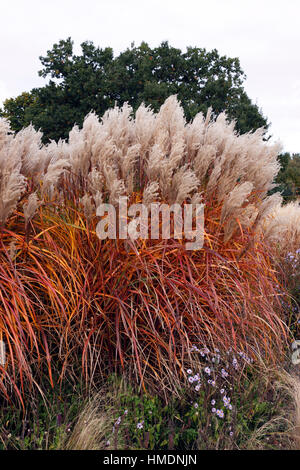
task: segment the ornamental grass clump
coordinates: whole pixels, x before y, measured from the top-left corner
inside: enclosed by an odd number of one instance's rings
[[[266,237],[274,244],[276,244],[281,254],[286,255],[290,251],[295,251],[299,250],[300,244],[300,205],[298,201],[281,206],[277,206],[271,217],[266,221],[265,232]]]
[[[134,117],[129,105],[107,111],[101,120],[93,113],[87,116],[81,129],[74,127],[68,140],[41,146],[41,134],[30,127],[15,135],[11,134],[6,120],[0,120],[0,219],[1,223],[0,268],[0,336],[6,345],[7,361],[1,368],[0,389],[9,400],[13,390],[20,400],[46,370],[52,385],[54,368],[58,368],[60,382],[67,376],[76,379],[78,367],[87,382],[97,381],[98,377],[124,369],[143,387],[155,388],[166,396],[182,379],[181,363],[192,344],[244,351],[249,357],[260,356],[268,362],[278,361],[282,357],[288,333],[278,291],[278,279],[273,264],[271,243],[264,235],[264,228],[281,199],[278,194],[267,196],[278,170],[278,146],[263,142],[263,130],[239,136],[223,113],[214,119],[209,110],[207,116],[197,115],[192,123],[187,123],[176,97],[169,97],[156,115],[142,104]],[[204,248],[188,252],[182,239],[99,240],[97,236],[97,210],[103,202],[117,206],[120,196],[127,196],[129,203],[204,204]]]

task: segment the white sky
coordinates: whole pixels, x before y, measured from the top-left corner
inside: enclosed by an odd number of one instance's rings
[[[168,40],[170,45],[185,50],[186,46],[204,47],[209,50],[215,48],[223,55],[240,58],[242,68],[248,77],[244,85],[250,98],[257,103],[272,124],[270,130],[274,140],[281,140],[286,151],[300,152],[300,0],[121,0],[0,0],[0,106],[3,100],[47,83],[36,74],[41,67],[38,57],[51,48],[54,43],[71,36],[75,43],[75,49],[78,53],[80,43],[88,39],[101,48],[111,46],[116,54],[126,49],[134,41],[137,46],[144,40],[152,47],[157,46],[164,40]]]

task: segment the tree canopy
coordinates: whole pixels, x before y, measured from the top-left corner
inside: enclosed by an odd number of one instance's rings
[[[81,44],[81,55],[76,55],[73,50],[73,41],[69,38],[54,45],[40,60],[43,67],[39,72],[40,77],[49,78],[49,82],[43,87],[33,89],[30,93],[23,93],[16,98],[6,99],[1,114],[9,119],[14,130],[18,130],[31,123],[43,131],[45,143],[51,139],[66,138],[74,123],[81,125],[86,114],[92,110],[101,116],[108,108],[128,102],[136,110],[142,102],[157,110],[169,95],[177,94],[182,103],[187,120],[191,119],[200,111],[205,113],[210,105],[216,114],[226,110],[230,119],[236,119],[238,131],[245,132],[268,126],[267,121],[258,108],[247,95],[243,87],[245,75],[241,68],[239,59],[220,56],[217,50],[208,51],[200,48],[190,47],[184,52],[164,42],[154,49],[144,42],[137,47],[133,44],[126,50],[115,57],[111,48],[100,49],[88,41]]]
[[[280,191],[286,203],[300,197],[300,154],[291,154],[287,152],[282,154],[278,157],[281,167],[276,179],[276,183],[277,185],[273,192]]]

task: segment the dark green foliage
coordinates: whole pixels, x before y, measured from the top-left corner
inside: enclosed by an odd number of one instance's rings
[[[54,45],[45,57],[40,57],[43,68],[38,74],[44,78],[50,77],[49,83],[43,87],[34,89],[29,93],[24,93],[18,97],[6,100],[1,114],[9,119],[15,131],[31,123],[44,132],[44,140],[66,138],[74,123],[81,125],[86,114],[93,110],[100,116],[116,103],[120,105],[127,101],[136,110],[143,101],[157,111],[168,96],[175,93],[182,102],[187,120],[191,119],[200,111],[205,112],[211,106],[216,114],[226,110],[229,117],[236,119],[238,131],[245,132],[262,127],[268,128],[266,120],[256,105],[252,103],[242,86],[245,75],[240,66],[239,59],[222,56],[215,50],[208,52],[204,49],[188,47],[186,52],[170,46],[167,41],[152,49],[143,41],[139,47],[132,46],[114,58],[112,48],[99,49],[91,41],[81,44],[82,53],[78,55],[73,53],[73,41],[69,38]]]
[[[55,450],[59,448],[63,439],[67,437],[71,430],[72,425],[76,419],[81,409],[83,397],[80,387],[76,387],[65,384],[63,389],[46,387],[42,397],[40,394],[32,394],[24,410],[17,407],[2,403],[0,414],[0,450]]]
[[[14,131],[19,131],[26,125],[27,121],[27,113],[30,108],[34,108],[36,104],[37,97],[32,93],[24,92],[16,98],[12,98],[5,100],[4,105],[4,111],[0,111],[0,117],[8,117],[10,121],[11,126]]]
[[[300,154],[291,154],[287,152],[286,153],[280,154],[278,158],[281,166],[280,170],[275,181],[277,185],[273,191],[280,191],[283,197],[285,202],[289,202],[295,199],[300,196]]]
[[[264,449],[279,448],[286,446],[284,433],[287,429],[287,425],[281,417],[283,407],[287,406],[284,395],[279,393],[269,384],[263,383],[256,373],[249,370],[245,376],[241,377],[239,384],[235,383],[230,394],[235,405],[233,411],[226,411],[223,419],[218,418],[212,411],[211,399],[213,395],[207,394],[207,390],[203,390],[195,396],[190,394],[190,390],[182,390],[182,397],[172,400],[167,406],[157,397],[153,397],[146,394],[140,396],[129,389],[126,395],[120,396],[119,410],[115,415],[117,424],[109,438],[110,447],[114,449],[184,450],[199,449],[203,450],[216,449],[245,449],[250,448],[254,445]],[[251,441],[262,426],[266,427],[257,442]],[[267,425],[273,418],[277,418],[276,426]],[[142,423],[142,428],[138,429],[138,423]]]
[[[129,385],[123,391],[118,377],[112,376],[108,380],[107,395],[103,395],[103,399],[107,404],[105,411],[115,418],[115,424],[107,434],[107,447],[111,449],[185,450],[200,449],[240,449],[251,448],[253,435],[264,426],[268,426],[260,436],[260,441],[254,444],[260,448],[280,448],[288,445],[285,434],[288,425],[281,418],[283,411],[289,404],[284,393],[278,391],[271,383],[264,383],[256,372],[248,370],[238,383],[233,384],[231,392],[235,406],[232,412],[227,411],[222,420],[211,412],[210,396],[205,389],[198,394],[196,399],[189,389],[181,390],[181,397],[172,399],[167,405],[161,398],[144,393],[139,393]],[[43,398],[37,395],[29,402],[25,414],[20,410],[3,406],[0,413],[0,450],[9,449],[37,450],[41,449],[52,450],[59,449],[72,431],[79,415],[86,403],[86,395],[78,388],[68,386],[61,390],[48,388]],[[275,427],[266,425],[273,418],[277,419]],[[120,390],[116,397],[114,389]],[[142,423],[141,429],[137,428],[138,423]]]

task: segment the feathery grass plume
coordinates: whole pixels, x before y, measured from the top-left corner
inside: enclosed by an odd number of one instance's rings
[[[149,154],[145,169],[147,180],[151,182],[156,181],[158,182],[159,180],[161,169],[164,162],[164,154],[162,150],[158,144],[154,144],[150,150],[149,149]]]
[[[159,193],[159,183],[156,181],[152,181],[147,184],[143,192],[143,204],[148,205],[155,202],[159,201],[160,198]]]
[[[64,158],[65,159],[58,159],[50,162],[48,166],[47,171],[43,177],[42,182],[42,194],[49,193],[50,197],[51,198],[55,189],[58,189],[61,177],[67,172],[71,165],[71,164],[68,160]]]
[[[36,193],[29,194],[28,201],[23,205],[23,209],[25,221],[25,225],[27,226],[30,221],[34,216],[40,204]]]
[[[96,209],[94,201],[91,195],[85,194],[80,200],[80,201],[83,206],[84,210],[84,214],[88,222],[90,222],[92,218],[96,213]],[[97,202],[99,202],[98,199]]]
[[[10,127],[8,123],[5,119],[0,119],[0,226],[4,225],[9,216],[15,209],[19,200],[26,188],[26,178],[20,174],[22,163],[19,143],[15,136],[10,133]]]
[[[0,226],[3,226],[11,213],[14,211],[20,198],[25,191],[26,187],[26,178],[20,174],[18,170],[8,173],[0,170]]]
[[[259,207],[259,213],[255,221],[255,227],[257,232],[260,232],[265,229],[265,226],[270,216],[272,216],[277,209],[282,206],[283,199],[279,192],[277,192],[265,198],[261,203]]]
[[[236,186],[229,194],[224,201],[221,213],[221,224],[227,218],[232,216],[233,214],[237,214],[238,210],[242,207],[247,198],[253,189],[253,183],[247,181],[243,183]]]
[[[140,145],[140,154],[141,164],[144,165],[148,157],[149,151],[152,145],[153,137],[155,129],[155,124],[156,116],[153,112],[149,106],[147,107],[142,103],[140,107],[137,109],[135,119],[135,137]]]
[[[191,169],[185,165],[178,169],[174,174],[172,180],[168,199],[171,204],[174,203],[181,204],[197,190],[199,185],[199,181],[195,174]]]
[[[90,112],[84,119],[81,133],[85,144],[85,149],[88,154],[88,159],[90,160],[92,156],[92,150],[97,140],[100,131],[102,127],[98,117],[94,112]]]
[[[3,147],[7,148],[9,141],[13,139],[13,132],[11,131],[10,124],[8,120],[4,118],[0,118],[0,153]]]
[[[112,416],[103,410],[99,410],[99,404],[94,400],[87,404],[79,416],[77,421],[69,436],[63,441],[60,447],[63,450],[103,450],[107,448],[107,437],[113,426]]]
[[[21,157],[19,153],[15,151],[16,149],[14,145],[14,135],[12,138],[7,140],[7,145],[3,145],[2,149],[0,151],[0,172],[4,175],[5,173],[20,172],[22,164]]]
[[[29,223],[33,218],[40,204],[36,193],[33,193],[29,195],[27,202],[23,204],[23,208],[25,223],[25,240],[27,244],[29,241],[29,234],[30,236],[31,227]]]
[[[122,152],[124,155],[124,150],[126,151],[131,144],[134,140],[134,122],[131,116],[133,111],[132,107],[128,103],[124,103],[122,107],[115,106],[115,108],[107,110],[104,114],[102,119],[103,129]]]
[[[254,226],[255,221],[256,222],[258,214],[259,213],[257,207],[253,204],[249,204],[243,209],[241,209],[238,219],[240,223],[243,228],[247,229]],[[236,228],[236,219],[234,222]],[[232,235],[230,233],[229,237],[230,239]]]
[[[86,144],[83,138],[83,132],[79,130],[78,126],[74,126],[72,130],[70,131],[69,136],[70,159],[70,163],[72,170],[72,176],[76,178],[81,176],[86,177],[89,171],[90,166],[89,153],[86,148]]]
[[[149,163],[151,166],[151,157],[154,157],[154,162],[160,163],[159,180],[162,196],[167,201],[171,188],[172,178],[175,171],[184,160],[185,142],[184,136],[185,126],[185,122],[183,110],[180,106],[176,96],[170,96],[165,102],[156,116],[154,134],[154,143],[157,147],[157,152],[149,155]]]
[[[45,170],[47,163],[47,153],[46,149],[42,144],[42,132],[36,131],[32,125],[31,125],[23,129],[15,135],[11,148],[11,151],[19,155],[22,161],[21,172],[24,175],[33,179],[34,183],[37,184]]]
[[[134,179],[136,171],[136,165],[140,151],[140,144],[136,144],[129,147],[125,155],[121,157],[120,166],[121,172],[121,176],[125,183],[128,194],[131,194],[134,190]]]
[[[255,428],[246,442],[244,446],[246,450],[270,450],[271,446],[269,440],[270,442],[270,437],[277,437],[276,442],[277,445],[273,447],[273,449],[288,450],[292,450],[292,445],[289,438],[288,433],[286,430],[289,425],[287,418],[282,413],[282,415],[271,419],[260,426]],[[283,445],[279,443],[279,439],[286,441],[289,443],[282,449]],[[280,447],[277,447],[278,443]],[[284,432],[282,431],[284,428]]]
[[[297,445],[297,449],[300,450],[300,381],[298,377],[294,377],[293,384],[293,389],[294,393],[293,394],[295,406],[295,420],[294,418],[295,426],[295,430],[294,437]]]
[[[294,404],[294,412],[293,421],[292,419],[294,426],[292,436],[295,443],[295,447],[299,450],[300,450],[300,378],[295,375],[291,375],[289,378],[288,382],[291,387],[291,391]]]
[[[192,154],[192,160],[195,167],[199,166],[199,174],[196,175],[200,178],[206,179],[208,170],[212,171],[212,164],[218,160],[225,150],[226,145],[230,139],[234,138],[235,134],[234,129],[234,122],[227,123],[225,114],[223,113],[218,116],[216,120],[212,120],[212,113],[210,108],[205,119],[202,114],[197,115],[194,120],[190,125],[188,129],[188,133],[196,133],[198,126],[200,131],[199,140],[197,147],[197,152]]]
[[[234,123],[226,122],[226,116],[223,112],[215,121],[210,121],[210,114],[205,121],[202,115],[197,116],[191,124],[187,126],[187,141],[192,154],[189,160],[196,174],[200,181],[200,185],[205,191],[206,200],[216,197],[219,204],[224,204],[222,211],[222,221],[227,215],[229,194],[241,191],[240,185],[252,185],[251,193],[249,192],[247,200],[243,197],[243,202],[231,210],[232,217],[239,220],[246,227],[257,227],[266,215],[266,211],[278,200],[278,196],[267,196],[267,192],[274,187],[273,182],[279,168],[277,158],[280,148],[279,144],[271,145],[263,141],[263,130],[260,129],[253,133],[238,135],[234,129]],[[234,235],[237,226],[232,219],[225,228],[225,237],[227,241]],[[199,131],[198,142],[196,131],[197,127]]]
[[[60,139],[57,143],[55,141],[51,141],[46,147],[47,155],[46,154],[45,172],[46,172],[50,163],[52,163],[52,164],[57,161],[65,159],[68,160],[70,159],[70,147],[65,141]]]
[[[70,434],[66,436],[60,448],[64,450],[100,450],[116,448],[117,445],[120,448],[124,448],[124,438],[118,428],[119,426],[116,422],[116,413],[120,412],[121,403],[122,397],[128,395],[128,385],[123,376],[121,380],[114,379],[108,384],[104,385],[101,383],[99,388],[92,395],[83,405],[82,409]]]
[[[117,145],[115,145],[112,139],[104,132],[102,127],[97,140],[93,147],[92,166],[98,170],[103,173],[103,169],[104,165],[113,165],[118,167],[118,165],[120,158],[120,153],[118,149]]]
[[[137,164],[138,168],[137,170],[138,174],[138,181],[140,188],[144,188],[146,184],[147,185],[145,168],[146,168],[150,150],[152,148],[155,125],[156,116],[150,108],[151,107],[146,107],[143,102],[136,112],[135,119],[135,137],[138,143],[140,144],[139,159]]]
[[[84,139],[86,143],[86,147],[90,155],[90,168],[96,168],[97,170],[101,170],[106,162],[111,164],[117,162],[119,157],[119,153],[117,147],[114,143],[113,138],[109,134],[102,121],[98,121],[94,115],[90,113],[88,121],[85,124],[85,128],[80,131],[82,135],[84,132]],[[93,126],[92,138],[88,137],[87,129]]]
[[[186,122],[184,116],[184,111],[177,99],[176,95],[173,95],[166,99],[156,116],[154,130],[154,137],[155,143],[159,144],[163,148],[166,153],[170,155],[174,144],[177,144],[179,139],[184,139],[185,126]]]
[[[94,200],[95,206],[98,207],[103,201],[103,196],[102,194],[104,182],[104,178],[102,173],[100,172],[95,168],[94,167],[88,175],[87,184],[87,188],[90,193],[91,193]]]
[[[9,248],[9,255],[12,260],[13,260],[17,252],[17,248],[14,240],[10,243]]]
[[[273,206],[273,211],[265,221],[263,228],[265,237],[274,243],[278,244],[279,248],[283,253],[292,250],[300,248],[300,204],[296,201],[283,206],[278,205],[274,208]]]
[[[221,218],[220,220],[221,224],[227,221],[224,228],[224,241],[227,242],[232,236],[234,232],[239,227],[237,219],[239,220],[239,223],[246,221],[246,229],[250,224],[253,219],[249,211],[249,208],[248,210],[243,208],[244,204],[248,202],[247,198],[253,189],[253,183],[247,181],[243,183],[236,186],[229,194],[225,199],[222,209],[221,214]],[[251,207],[252,211],[257,214],[257,212],[253,206],[248,206],[248,208]]]
[[[226,120],[226,115],[223,113],[218,116],[216,120],[209,122],[210,116],[205,122],[202,115],[197,116],[187,129],[188,145],[194,148],[191,153],[191,159],[197,175],[199,179],[204,180],[209,176],[207,191],[212,192],[217,188],[220,201],[229,192],[233,190],[237,180],[240,182],[249,181],[262,192],[262,198],[272,186],[273,180],[278,170],[277,156],[279,149],[278,145],[271,146],[263,142],[263,131],[259,130],[255,132],[239,136],[235,131],[233,122],[229,123]],[[197,143],[196,136],[197,127],[199,130],[199,137]],[[210,175],[206,174],[210,168]],[[264,169],[264,164],[268,167]],[[244,180],[245,175],[248,177]]]
[[[82,129],[79,130],[78,126],[74,126],[69,135],[70,157],[70,161],[72,169],[72,173],[74,176],[86,178],[93,164],[92,162],[94,155],[93,149],[97,142],[98,136],[101,130],[101,125],[97,116],[91,112],[85,117]]]
[[[203,204],[203,192],[197,192],[193,194],[191,198],[191,204],[195,205],[198,204]]]
[[[94,167],[89,173],[88,176],[88,190],[92,193],[90,194],[95,195],[99,190],[100,192],[103,190],[103,186],[104,182],[103,174],[100,172]]]
[[[285,370],[280,370],[278,374],[279,375],[278,386],[279,387],[285,390],[292,401],[288,414],[287,418],[289,419],[290,425],[289,433],[292,440],[294,449],[300,450],[300,381],[298,373],[289,372]]]
[[[119,169],[120,176],[123,180],[127,189],[131,193],[134,189],[134,179],[137,167],[137,159],[140,153],[140,143],[136,142],[135,129],[135,123],[131,117],[133,109],[125,102],[121,108],[116,107],[112,110],[107,111],[104,115],[102,120],[103,130],[108,135],[111,140],[112,147],[114,150],[113,161],[106,160],[108,165],[114,163]]]
[[[205,135],[206,128],[205,121],[203,113],[199,112],[194,118],[191,122],[186,124],[185,128],[186,150],[186,157],[189,163],[195,160],[198,151],[200,147],[203,147]],[[209,108],[208,112],[211,112],[211,108]]]
[[[216,144],[216,140],[212,138],[211,126],[209,127],[213,109],[209,108],[205,119],[202,113],[198,113],[195,117],[193,121],[186,126],[186,144],[187,148],[186,157],[188,162],[192,164],[195,172],[200,181],[205,181],[207,176],[208,171],[215,159],[218,151]],[[223,133],[216,134],[218,138],[222,137]],[[215,130],[216,122],[212,129]]]
[[[109,202],[114,205],[118,205],[120,196],[124,195],[126,194],[126,190],[124,182],[122,179],[118,178],[116,171],[113,167],[106,164],[105,164],[103,168],[103,171],[105,179],[106,187],[108,191],[109,195]]]
[[[131,116],[133,109],[126,103],[120,108],[116,106],[116,107],[105,112],[101,121],[100,146],[104,138],[107,143],[106,148],[100,150],[99,143],[97,141],[95,145],[99,152],[99,156],[98,163],[100,163],[100,170],[105,165],[112,165],[116,167],[121,177],[123,177],[126,165],[131,168],[131,166],[135,160],[135,149],[132,149],[127,158],[125,164],[125,168],[123,161],[128,153],[129,148],[133,145],[139,145],[134,138],[134,122]]]

